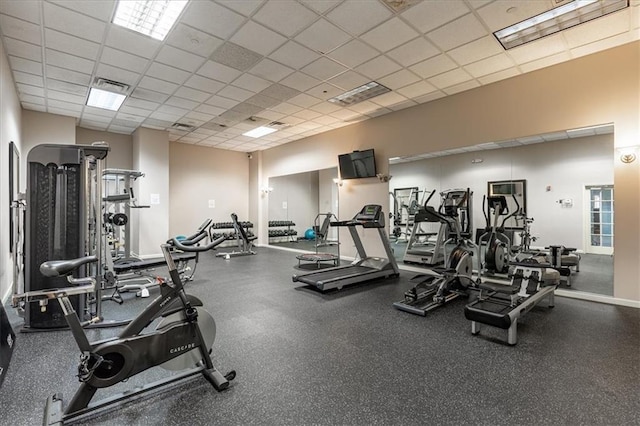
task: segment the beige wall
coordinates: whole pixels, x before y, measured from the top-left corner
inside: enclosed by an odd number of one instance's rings
[[[21,128],[22,112],[2,43],[0,43],[0,174],[2,172],[0,190],[0,298],[0,303],[4,302],[9,294],[13,279],[12,258],[10,254],[9,239],[9,189],[8,184],[9,144],[13,141],[16,145],[22,158],[26,158],[26,153],[22,148],[22,133]],[[24,175],[24,168],[20,167],[20,172]],[[24,184],[19,189],[24,192]]]
[[[104,168],[113,168],[130,170],[133,168],[132,163],[132,148],[133,144],[131,135],[120,134],[93,130],[80,127],[76,127],[76,144],[90,144],[97,141],[104,141],[109,144],[110,150],[105,163]]]
[[[387,172],[387,158],[436,151],[611,122],[615,124],[615,147],[637,145],[640,132],[640,79],[640,43],[636,42],[543,69],[393,113],[267,150],[263,156],[263,176],[253,177],[257,179],[290,173],[332,167],[337,164],[337,155],[355,149],[375,148],[380,173]],[[640,289],[637,278],[640,274],[640,160],[628,166],[616,161],[614,167],[614,181],[616,189],[616,229],[614,297],[640,301]],[[366,203],[388,204],[388,184],[379,182],[375,178],[352,181],[340,188],[340,211],[342,218],[348,217]],[[261,241],[266,241],[266,231],[263,227],[260,231]],[[346,246],[345,255],[352,255]]]
[[[236,213],[240,221],[249,221],[249,162],[254,160],[249,158],[247,153],[231,151],[173,142],[169,146],[170,192],[170,235],[187,235],[193,233],[205,219],[210,218],[215,222],[229,222],[231,213]],[[216,207],[208,207],[211,199]]]

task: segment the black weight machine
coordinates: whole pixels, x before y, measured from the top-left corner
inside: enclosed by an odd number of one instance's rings
[[[248,231],[239,221],[236,213],[232,213],[231,216],[234,233],[232,237],[236,239],[237,250],[235,249],[230,252],[222,252],[215,255],[218,257],[224,257],[226,260],[232,257],[250,255],[255,255],[256,253],[253,249],[253,241],[258,237],[253,235],[249,236]]]
[[[42,264],[39,270],[47,277],[67,278],[71,287],[33,291],[13,296],[14,302],[37,303],[41,310],[49,310],[48,301],[56,299],[82,355],[78,367],[79,388],[68,405],[63,407],[62,395],[56,393],[47,400],[43,424],[48,425],[59,425],[72,420],[77,421],[118,407],[144,394],[185,383],[192,377],[202,375],[218,391],[228,388],[229,382],[235,378],[235,370],[223,375],[213,366],[210,354],[215,338],[216,327],[214,319],[204,308],[200,299],[186,293],[170,251],[170,244],[163,244],[162,252],[172,280],[161,285],[161,294],[149,305],[116,337],[93,342],[89,341],[83,329],[84,323],[80,320],[70,300],[71,296],[94,293],[96,285],[95,277],[74,278],[71,274],[86,265],[97,262],[97,256],[87,256],[75,259],[47,261]],[[179,370],[183,372],[132,390],[90,403],[98,389],[107,388],[125,381],[143,371],[156,366],[169,370]],[[182,244],[174,239],[172,245],[185,252],[201,252],[213,249],[225,239],[220,239],[203,246]],[[149,327],[153,322],[155,329]]]
[[[444,198],[438,212],[427,204],[435,192],[435,189],[426,201],[421,214],[430,221],[437,221],[447,228],[447,233],[451,236],[444,244],[445,267],[430,268],[437,275],[427,274],[420,274],[409,280],[418,284],[406,292],[404,300],[396,302],[392,306],[403,311],[424,316],[430,311],[462,295],[467,295],[468,287],[476,285],[473,276],[473,262],[472,257],[475,250],[475,245],[471,240],[472,220],[472,191],[468,190],[453,190],[442,192]]]
[[[480,331],[480,325],[483,324],[507,330],[507,343],[514,346],[517,342],[517,321],[541,301],[546,298],[550,307],[554,307],[554,294],[557,284],[545,284],[544,273],[545,269],[552,266],[547,263],[540,263],[531,257],[520,262],[511,262],[510,265],[514,267],[510,284],[503,284],[484,282],[477,285],[480,291],[479,298],[465,307],[465,317],[471,321],[471,333],[476,336]]]
[[[399,270],[385,230],[384,214],[380,205],[365,205],[351,220],[331,222],[330,226],[347,227],[354,242],[359,258],[349,265],[327,268],[320,271],[299,275],[292,275],[292,282],[301,282],[308,285],[313,286],[322,291],[336,288],[341,289],[346,285],[354,284],[379,278],[399,277]],[[387,258],[368,256],[357,230],[360,226],[366,229],[376,229],[386,254]]]

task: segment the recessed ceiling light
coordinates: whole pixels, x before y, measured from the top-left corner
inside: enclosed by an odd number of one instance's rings
[[[387,87],[376,82],[372,81],[361,86],[355,88],[328,100],[330,102],[345,106],[352,105],[374,97],[390,91]]]
[[[629,0],[575,0],[493,33],[498,40],[506,50],[513,48],[572,27],[620,10],[629,6]]]
[[[119,94],[103,90],[92,87],[89,92],[89,95],[87,100],[86,105],[89,106],[116,111],[119,109],[127,95]]]
[[[278,130],[277,129],[269,127],[261,126],[249,131],[242,134],[245,136],[250,136],[248,137],[258,138],[274,132]]]
[[[158,40],[163,40],[166,36],[180,15],[189,0],[119,0],[114,18],[113,23],[146,35]]]

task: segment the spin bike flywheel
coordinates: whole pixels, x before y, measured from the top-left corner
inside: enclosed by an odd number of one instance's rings
[[[495,240],[490,246],[485,255],[487,264],[494,267],[493,269],[497,272],[504,272],[506,264],[506,249],[505,244],[499,241]]]
[[[467,250],[460,247],[456,247],[452,252],[450,256],[449,267],[451,269],[455,269],[458,274],[467,276],[471,276],[473,267],[472,258]]]
[[[207,349],[211,351],[216,335],[216,326],[214,318],[202,307],[196,307],[198,314],[197,320]],[[193,367],[203,359],[197,347],[187,352],[160,365],[164,369],[177,371]],[[155,330],[161,330],[169,327],[176,323],[182,322],[184,318],[184,312],[180,311],[162,318]]]

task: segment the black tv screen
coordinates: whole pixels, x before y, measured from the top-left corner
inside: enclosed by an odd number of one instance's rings
[[[374,152],[373,148],[367,150],[359,151],[355,151],[351,153],[339,155],[338,159],[341,179],[350,179],[376,177],[377,173]]]

